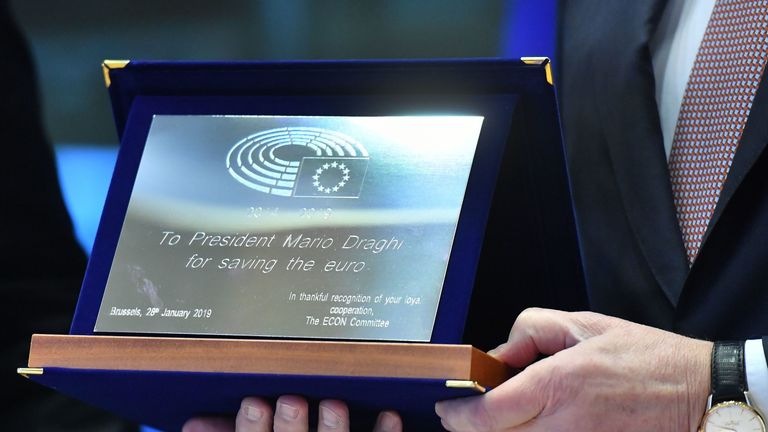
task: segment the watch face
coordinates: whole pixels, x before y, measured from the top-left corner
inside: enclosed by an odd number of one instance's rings
[[[709,410],[703,419],[702,432],[766,432],[764,421],[760,416],[753,408],[746,404],[741,402],[725,402],[716,405]]]

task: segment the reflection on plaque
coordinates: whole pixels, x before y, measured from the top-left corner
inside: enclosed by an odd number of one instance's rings
[[[96,323],[96,332],[263,336],[346,339],[429,341],[432,331],[461,207],[482,124],[483,116],[397,116],[371,117],[244,116],[155,115],[149,131]]]

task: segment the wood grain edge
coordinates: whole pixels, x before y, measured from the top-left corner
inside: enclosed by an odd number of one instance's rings
[[[476,360],[470,345],[412,344],[402,343],[260,340],[109,336],[48,335],[37,334],[32,337],[28,367],[55,367],[93,369],[252,373],[306,375],[454,379],[463,380],[473,379]],[[479,363],[488,363],[480,358]]]
[[[476,348],[472,348],[471,373],[472,379],[482,386],[491,388],[496,387],[514,375],[513,370],[501,361]]]

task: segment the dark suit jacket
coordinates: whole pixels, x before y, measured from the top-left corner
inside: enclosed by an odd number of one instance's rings
[[[0,217],[0,237],[3,246],[0,279],[0,304],[3,310],[0,314],[0,430],[41,432],[46,431],[123,431],[136,429],[111,416],[27,381],[15,373],[16,368],[26,366],[31,333],[67,333],[85,266],[85,256],[77,244],[59,188],[53,154],[43,131],[33,64],[28,48],[12,17],[6,1],[0,0],[0,51],[3,61],[0,71],[0,84],[3,92],[0,98],[0,143],[4,164],[0,172],[0,195],[2,202]]]
[[[654,78],[648,44],[663,11],[664,0],[619,1],[615,0],[560,0],[557,76],[563,126],[591,309],[688,335],[718,340],[751,338],[768,334],[768,154],[763,150],[768,142],[768,81],[764,75],[732,166],[698,256],[692,268],[688,268],[674,206],[654,93]]]

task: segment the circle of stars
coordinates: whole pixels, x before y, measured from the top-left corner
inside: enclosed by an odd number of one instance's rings
[[[339,163],[336,161],[324,164],[315,170],[315,175],[313,175],[313,186],[321,193],[329,194],[332,192],[337,192],[346,185],[350,178],[349,173],[351,172],[344,163]],[[333,186],[328,187],[321,184],[320,179],[321,174],[332,169],[338,171],[341,175],[341,180]]]

